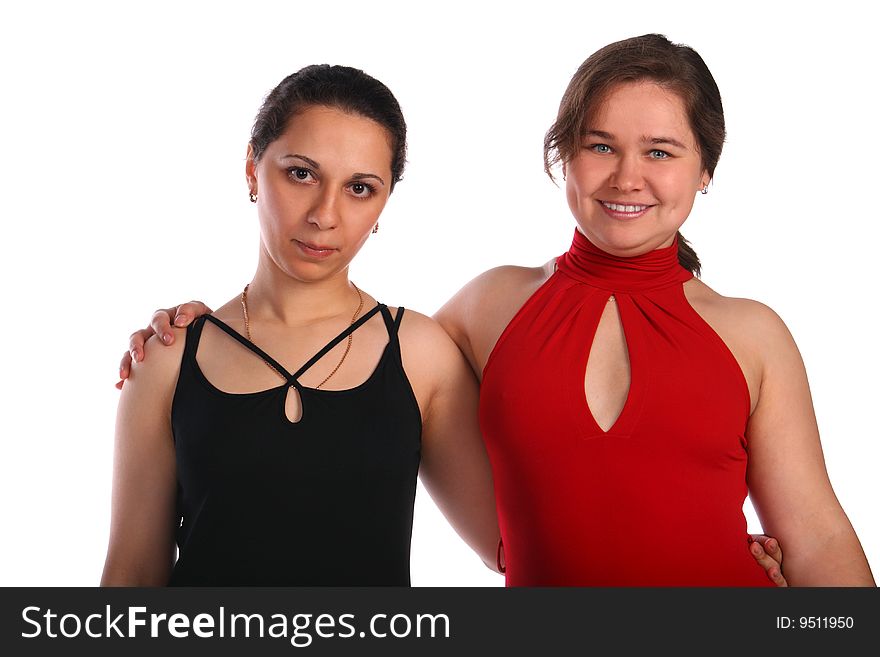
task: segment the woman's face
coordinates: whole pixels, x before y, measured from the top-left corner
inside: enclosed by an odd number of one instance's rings
[[[565,166],[567,200],[581,230],[593,244],[609,253],[621,256],[638,255],[671,244],[677,231],[690,213],[696,192],[709,183],[709,176],[703,169],[697,141],[689,125],[683,102],[678,95],[652,82],[623,83],[609,92],[586,127],[581,149]]]
[[[259,160],[255,163],[249,147],[246,173],[251,191],[257,194],[263,256],[267,256],[284,273],[299,280],[320,280],[343,270],[362,247],[376,223],[390,193],[392,152],[388,133],[381,125],[367,118],[324,106],[311,106],[291,118],[285,131],[265,149]]]

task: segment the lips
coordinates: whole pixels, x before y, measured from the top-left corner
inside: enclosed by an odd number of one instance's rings
[[[605,201],[599,201],[599,202],[606,214],[616,219],[634,219],[640,217],[650,210],[654,206],[646,204],[609,202]]]
[[[299,248],[302,252],[311,257],[320,258],[326,257],[338,250],[333,247],[305,242],[294,239],[293,241]]]

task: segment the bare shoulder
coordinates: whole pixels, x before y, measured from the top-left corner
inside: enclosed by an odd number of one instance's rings
[[[801,357],[793,338],[784,322],[774,310],[761,302],[745,298],[728,297],[720,294],[701,281],[694,279],[685,284],[684,289],[688,300],[697,312],[719,336],[727,346],[740,366],[748,386],[754,410],[760,397],[760,393],[768,376],[777,371],[790,371],[802,368]]]
[[[456,345],[438,321],[417,311],[407,308],[401,321],[398,334],[404,360],[417,364],[427,361],[439,366],[443,365],[443,360],[454,356],[459,353]],[[397,317],[398,309],[391,306],[390,310],[392,317]]]
[[[229,325],[235,324],[242,319],[242,315],[241,296],[229,300],[214,311],[211,314],[218,319]]]
[[[166,345],[160,341],[157,335],[152,335],[145,344],[145,353],[150,357],[143,359],[145,360],[137,365],[150,367],[149,363],[154,362],[158,368],[160,363],[165,364],[169,362],[179,361],[183,353],[186,339],[187,329],[185,328],[172,327],[171,330],[175,339],[171,345]]]
[[[441,390],[456,386],[462,378],[472,376],[462,353],[441,325],[435,320],[416,311],[406,309],[398,331],[402,364],[418,403],[423,420],[427,418],[433,401]],[[398,309],[389,307],[392,316],[396,317]]]
[[[124,388],[130,385],[138,388],[175,385],[177,379],[186,339],[186,328],[171,327],[175,339],[171,345],[164,345],[156,335],[151,336],[144,345],[144,360],[132,364],[131,375]]]
[[[728,328],[733,330],[745,337],[752,336],[759,337],[763,341],[770,339],[790,338],[790,333],[780,316],[770,307],[758,301],[746,298],[723,296],[698,279],[694,279],[685,284],[685,293],[692,306],[711,323],[719,323],[721,329]]]
[[[470,304],[475,303],[479,304],[496,299],[500,295],[502,296],[531,288],[532,292],[536,289],[552,275],[554,262],[552,260],[544,265],[537,267],[530,267],[510,265],[499,266],[486,271],[474,278],[455,294],[447,305],[464,302]]]
[[[435,317],[460,348],[474,371],[479,377],[491,351],[504,329],[527,299],[550,278],[554,270],[554,260],[542,266],[528,267],[507,265],[494,268],[482,273],[467,284],[436,313]]]

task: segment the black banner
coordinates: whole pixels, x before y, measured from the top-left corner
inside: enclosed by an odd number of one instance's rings
[[[341,655],[352,654],[449,655],[461,650],[487,648],[498,654],[517,655],[538,652],[553,655],[565,651],[668,649],[702,654],[744,649],[800,648],[845,650],[875,645],[880,635],[880,596],[877,589],[486,589],[440,588],[386,589],[366,588],[164,589],[0,588],[0,650],[5,654],[164,655]]]

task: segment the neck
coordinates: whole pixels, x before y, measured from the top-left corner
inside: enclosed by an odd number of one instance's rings
[[[248,288],[247,297],[248,312],[250,317],[284,324],[293,327],[342,315],[350,316],[358,302],[357,292],[348,279],[348,267],[327,278],[315,281],[304,281],[293,278],[280,270],[272,263],[261,257],[257,270]]]
[[[680,266],[677,255],[677,242],[673,239],[672,243],[667,246],[633,256],[623,256],[610,253],[596,246],[580,231],[575,231],[574,239],[570,250],[557,260],[558,269],[567,276],[605,290],[615,292],[632,293],[662,288],[681,283],[692,278],[692,274]]]

